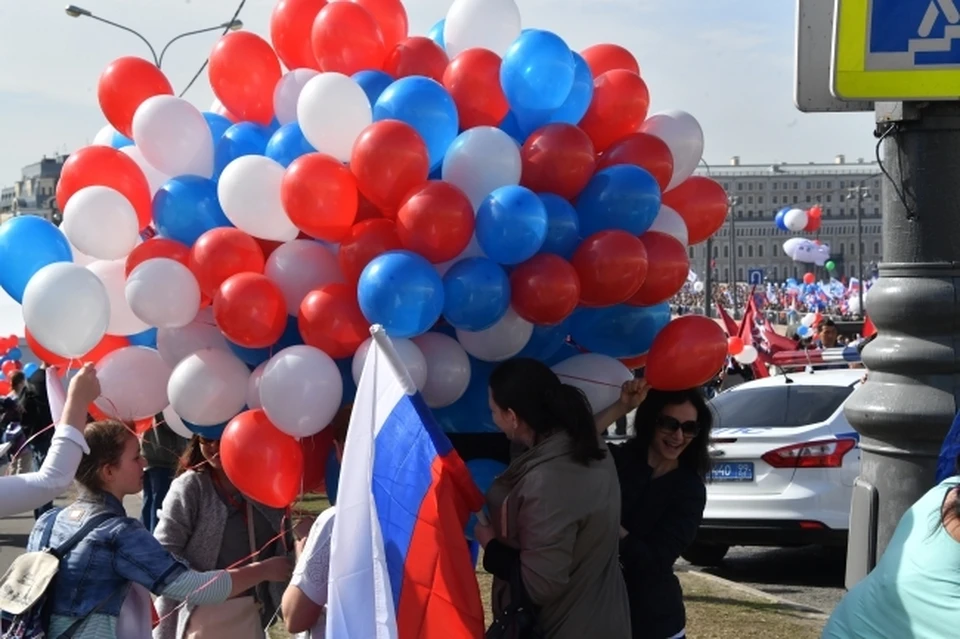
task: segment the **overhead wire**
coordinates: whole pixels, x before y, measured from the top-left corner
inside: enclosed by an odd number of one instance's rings
[[[209,58],[206,58],[198,70],[191,79],[184,89],[180,92],[179,97],[183,97],[186,93],[195,83],[201,75],[206,69],[209,64]],[[226,35],[230,30],[231,26],[238,18],[245,5],[247,0],[241,0],[235,10],[232,17],[226,22],[226,27],[221,35]]]

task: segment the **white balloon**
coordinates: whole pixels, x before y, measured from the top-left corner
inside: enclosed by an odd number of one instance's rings
[[[795,237],[787,240],[782,244],[783,248],[784,254],[795,260],[798,250],[808,241],[804,238],[799,238]]]
[[[366,94],[357,82],[348,76],[338,73],[329,72],[320,74],[308,81],[301,91],[297,105],[297,120],[306,139],[318,152],[329,154],[343,162],[349,160],[354,143],[364,129],[372,123],[372,107]]]
[[[99,278],[105,287],[110,301],[110,321],[107,332],[113,335],[133,335],[147,330],[151,327],[135,315],[125,296],[125,260],[99,260],[86,267]]]
[[[427,378],[422,390],[424,401],[432,408],[439,408],[451,405],[459,399],[466,391],[471,378],[471,365],[467,354],[456,340],[442,333],[430,332],[412,339],[422,353],[427,363]]]
[[[84,267],[98,260],[97,259],[82,252],[71,244],[71,248],[74,264]]]
[[[232,122],[236,123],[236,119],[222,103],[219,99],[215,97],[208,110],[210,112],[225,117]]]
[[[85,268],[69,262],[59,262],[48,265],[37,271],[29,281],[24,291],[22,308],[24,323],[38,343],[48,350],[63,357],[72,358],[84,355],[97,345],[107,332],[110,316],[110,301],[108,293],[101,280]]]
[[[666,205],[662,205],[659,212],[652,225],[647,232],[657,232],[665,234],[675,238],[685,247],[689,246],[688,230],[682,217],[674,210]]]
[[[428,364],[423,353],[415,343],[409,339],[398,338],[391,341],[401,361],[406,367],[418,390],[422,391],[426,384],[428,376]],[[359,384],[360,376],[362,372],[368,351],[372,343],[372,338],[367,338],[357,350],[353,357],[352,364],[352,374],[355,383]]]
[[[703,282],[698,281],[693,284],[693,288],[696,294],[697,293],[701,293],[705,290],[705,286]]]
[[[239,229],[257,238],[283,242],[295,239],[300,232],[287,216],[281,202],[281,184],[285,170],[283,166],[266,156],[247,155],[235,159],[224,168],[218,183],[218,198],[225,215]]]
[[[276,118],[281,126],[297,121],[297,106],[300,95],[307,82],[319,74],[316,70],[305,68],[298,68],[286,73],[277,84],[274,91],[273,101]]]
[[[247,383],[250,373],[246,365],[232,353],[214,349],[204,349],[189,355],[176,365],[170,377],[167,389],[171,407],[184,420],[196,426],[213,426],[225,423],[238,414],[245,406]]]
[[[808,327],[812,327],[816,320],[816,315],[813,313],[808,313],[802,318],[801,323],[802,325]]]
[[[797,208],[788,211],[784,216],[784,225],[790,230],[796,232],[803,231],[808,222],[808,216],[805,210]]]
[[[269,360],[260,364],[253,372],[248,380],[246,400],[246,404],[249,409],[257,409],[262,408],[262,403],[260,397],[260,387],[263,375]]]
[[[169,176],[194,175],[209,178],[213,176],[214,162],[214,150],[212,137],[205,119],[199,110],[186,100],[168,95],[159,95],[148,98],[138,108],[134,116],[132,127],[134,141],[146,160],[158,170]]]
[[[298,345],[282,350],[269,360],[260,382],[260,398],[266,415],[277,428],[294,437],[308,437],[321,431],[329,424],[339,409],[343,393],[342,379],[335,363],[326,353],[312,346]]]
[[[139,167],[147,180],[152,195],[155,195],[160,189],[171,177],[150,164],[144,157],[142,152],[134,145],[130,145],[119,150],[130,157]]]
[[[147,324],[160,328],[180,328],[192,322],[200,308],[201,296],[198,282],[192,272],[180,262],[167,258],[152,258],[141,263],[130,273],[125,286],[125,297],[131,309],[136,316]]]
[[[112,125],[108,124],[100,128],[91,145],[98,146],[105,146],[112,147],[112,143],[115,135],[120,134]]]
[[[752,364],[757,360],[759,354],[755,347],[751,345],[745,345],[741,351],[734,357],[739,363],[747,365]]]
[[[167,387],[172,370],[155,349],[138,346],[128,346],[109,353],[97,365],[97,374],[101,389],[101,396],[96,402],[97,406],[107,414],[125,421],[152,417],[168,406]]]
[[[516,355],[526,346],[532,335],[534,328],[533,324],[523,319],[510,307],[502,318],[490,328],[475,332],[456,329],[456,335],[458,340],[466,352],[481,360],[491,362],[506,360]]]
[[[480,126],[468,130],[460,134],[454,141],[443,159],[442,168],[442,178],[461,189],[468,197],[476,211],[485,198],[495,189],[505,186],[519,184],[522,170],[522,163],[519,146],[513,138],[503,131],[494,127]]]
[[[288,315],[298,316],[300,304],[309,292],[326,284],[344,282],[337,257],[324,245],[312,240],[292,240],[275,249],[266,262],[264,274],[277,285],[285,297]]]
[[[103,186],[90,186],[78,190],[68,201],[64,208],[61,229],[67,237],[71,244],[87,255],[100,259],[112,260],[126,257],[134,247],[139,237],[139,224],[136,211],[124,195],[111,188]]]
[[[446,15],[443,33],[445,50],[451,60],[463,51],[473,48],[482,48],[490,50],[502,57],[521,33],[521,18],[519,9],[513,0],[455,0]]]
[[[164,422],[174,433],[183,438],[188,439],[192,438],[193,434],[186,426],[181,418],[176,413],[171,406],[168,406],[162,411]]]
[[[634,378],[632,372],[617,359],[596,353],[584,353],[565,360],[552,367],[562,383],[577,387],[585,393],[594,414],[610,406],[619,399],[621,384]]]
[[[157,333],[157,347],[161,355],[170,366],[174,367],[187,357],[195,352],[206,349],[220,350],[229,353],[231,352],[226,340],[215,323],[213,316],[212,309],[208,307],[199,311],[192,322],[181,328],[160,328]]]
[[[694,173],[702,158],[704,147],[704,138],[702,128],[694,117],[685,111],[671,110],[652,115],[640,126],[640,131],[658,137],[666,143],[672,153],[674,162],[674,172],[666,191],[671,190],[680,184]]]

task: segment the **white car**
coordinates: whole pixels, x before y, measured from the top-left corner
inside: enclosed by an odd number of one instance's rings
[[[694,565],[714,565],[721,562],[731,545],[791,546],[812,544],[846,546],[852,490],[860,465],[859,436],[844,417],[843,404],[860,382],[865,370],[844,368],[773,376],[748,382],[723,392],[709,402],[715,413],[711,441],[712,475],[707,485],[707,502],[697,540],[682,556]]]

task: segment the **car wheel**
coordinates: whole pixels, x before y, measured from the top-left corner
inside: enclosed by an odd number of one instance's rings
[[[719,565],[723,560],[729,549],[729,546],[698,543],[695,542],[680,555],[692,565],[702,567],[710,567]]]

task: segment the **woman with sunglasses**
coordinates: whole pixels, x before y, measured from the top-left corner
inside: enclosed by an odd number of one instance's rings
[[[624,444],[609,446],[617,469],[621,490],[620,558],[630,602],[633,639],[681,639],[685,637],[685,612],[681,587],[673,571],[673,564],[694,540],[701,521],[706,500],[705,479],[710,467],[708,448],[712,417],[700,389],[668,392],[650,389],[641,378],[624,383],[619,401],[596,416],[597,431],[602,432],[619,418],[636,409],[635,425],[636,437]]]

